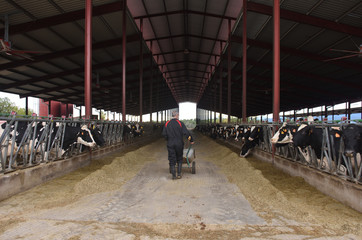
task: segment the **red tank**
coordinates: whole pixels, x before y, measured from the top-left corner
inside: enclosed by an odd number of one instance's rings
[[[54,116],[54,117],[69,116],[69,114],[73,114],[73,104],[67,104],[56,101],[51,101],[51,104],[50,113],[48,112],[49,108],[49,103],[48,101],[44,102],[44,100],[40,99],[39,100],[39,116],[47,116],[50,114]]]

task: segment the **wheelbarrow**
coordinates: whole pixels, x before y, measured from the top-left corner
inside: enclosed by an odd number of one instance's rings
[[[195,151],[192,147],[192,144],[188,143],[188,147],[187,148],[183,150],[183,164],[187,164],[188,165],[182,168],[185,168],[190,169],[192,174],[195,174],[196,172],[196,164],[194,160],[196,158]]]

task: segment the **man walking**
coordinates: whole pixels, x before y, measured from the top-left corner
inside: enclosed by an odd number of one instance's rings
[[[172,119],[166,122],[164,126],[162,134],[166,139],[167,141],[168,157],[170,169],[170,173],[172,174],[172,179],[176,179],[176,173],[175,166],[177,162],[177,178],[180,179],[181,175],[183,156],[183,149],[184,145],[183,136],[186,136],[192,145],[194,143],[193,139],[191,135],[187,129],[184,123],[178,120],[180,114],[176,111],[172,111]]]

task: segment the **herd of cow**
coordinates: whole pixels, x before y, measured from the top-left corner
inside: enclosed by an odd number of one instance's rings
[[[49,120],[29,119],[18,120],[15,118],[11,118],[13,119],[0,121],[0,143],[1,153],[0,157],[1,163],[1,171],[16,169],[18,165],[29,166],[42,162],[67,157],[77,152],[81,152],[96,147],[100,147],[120,141],[132,141],[134,137],[142,136],[144,132],[143,126],[138,123],[127,123],[125,124],[112,122],[108,124],[92,122],[58,121]]]
[[[300,160],[311,166],[315,166],[320,169],[345,175],[358,181],[361,181],[362,163],[361,165],[362,143],[362,125],[355,123],[329,124],[318,124],[313,121],[313,118],[310,117],[304,120],[293,123],[289,123],[285,122],[277,128],[272,125],[263,124],[259,125],[245,125],[223,126],[218,124],[214,125],[201,126],[197,126],[197,129],[215,139],[216,138],[241,142],[241,146],[240,157],[247,157],[251,150],[257,146],[262,146],[262,150],[272,151],[272,143],[276,148],[276,152],[289,158],[296,160]]]

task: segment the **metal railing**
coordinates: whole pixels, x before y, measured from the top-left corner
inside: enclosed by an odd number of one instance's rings
[[[323,123],[319,124],[312,124],[317,128],[321,128],[323,133],[322,138],[321,156],[319,160],[310,145],[303,149],[298,148],[293,146],[293,144],[288,144],[284,146],[276,147],[274,154],[287,159],[291,161],[299,163],[346,180],[357,183],[362,184],[362,156],[356,153],[353,157],[349,157],[344,154],[344,142],[341,136],[339,147],[330,133],[334,127],[340,127],[340,129],[349,123],[330,124],[328,123]],[[259,144],[254,147],[264,151],[273,154],[273,144],[270,142],[274,132],[281,127],[281,124],[239,124],[243,126],[262,126],[263,130],[263,136]],[[233,137],[228,137],[225,141],[241,148],[244,142],[236,142]],[[211,125],[203,125],[198,127],[206,135],[210,132],[204,129],[210,129]],[[219,124],[221,126],[232,127],[236,125]],[[359,122],[355,124],[362,126]]]
[[[68,126],[78,126],[87,125],[89,129],[98,127],[105,141],[105,146],[109,146],[121,143],[128,143],[133,142],[134,138],[130,132],[124,132],[124,126],[137,123],[125,123],[118,121],[105,121],[65,118],[55,118],[51,116],[47,117],[27,116],[17,116],[15,114],[8,116],[0,116],[1,125],[0,132],[0,173],[5,173],[14,171],[21,168],[33,167],[42,163],[46,163],[70,157],[82,153],[84,149],[83,145],[79,143],[72,144],[65,153],[62,151],[63,147],[65,131]],[[151,135],[153,131],[153,124],[142,124],[145,135]]]

